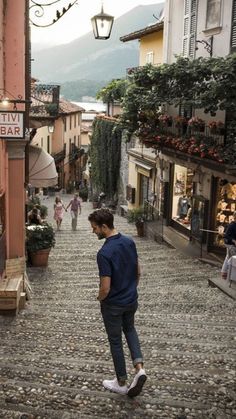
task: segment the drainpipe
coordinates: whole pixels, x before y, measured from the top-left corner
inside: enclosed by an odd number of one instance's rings
[[[29,0],[25,0],[25,101],[26,99],[25,108],[25,116],[26,138],[27,141],[25,149],[25,188],[29,182],[29,144],[30,140],[29,129],[29,115],[30,109],[31,87],[31,48],[30,37],[29,14]]]

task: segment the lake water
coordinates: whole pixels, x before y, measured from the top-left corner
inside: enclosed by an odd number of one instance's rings
[[[83,108],[88,112],[88,111],[105,112],[106,110],[106,104],[99,102],[71,102],[77,105],[82,107]]]

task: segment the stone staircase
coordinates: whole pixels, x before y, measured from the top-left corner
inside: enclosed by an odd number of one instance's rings
[[[120,232],[133,236],[136,242],[142,268],[139,293],[139,309],[136,316],[136,322],[141,342],[148,379],[141,395],[134,400],[106,391],[101,385],[103,378],[113,378],[114,374],[109,348],[104,330],[96,297],[98,288],[98,277],[95,254],[102,244],[92,232],[86,217],[92,211],[90,203],[83,203],[78,232],[71,231],[69,214],[65,215],[61,231],[56,233],[56,246],[51,253],[48,269],[30,268],[28,272],[34,295],[27,307],[16,317],[0,316],[0,419],[27,419],[130,418],[203,419],[207,418],[224,419],[236,418],[235,328],[236,309],[235,302],[215,288],[208,287],[208,280],[219,275],[217,268],[200,263],[163,244],[158,244],[145,238],[137,238],[135,226],[126,223],[126,218],[115,216],[115,223]],[[128,374],[132,380],[133,371],[126,346]],[[50,198],[46,201],[51,210],[54,201]],[[66,196],[62,198],[67,203],[70,197]]]

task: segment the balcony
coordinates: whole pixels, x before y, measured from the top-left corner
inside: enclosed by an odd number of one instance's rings
[[[207,122],[195,117],[188,119],[178,116],[174,118],[169,115],[164,114],[154,115],[149,115],[141,114],[139,117],[139,128],[137,134],[141,141],[146,147],[150,147],[161,150],[168,154],[177,153],[186,159],[193,158],[200,158],[202,163],[207,161],[214,161],[217,165],[222,164],[230,166],[234,169],[236,166],[236,154],[228,138],[226,141],[224,124],[222,122],[213,120]]]
[[[49,125],[53,119],[54,119],[58,116],[59,108],[59,103],[60,85],[52,85],[36,84],[31,87],[31,99],[30,114],[31,126],[37,128],[42,125]]]

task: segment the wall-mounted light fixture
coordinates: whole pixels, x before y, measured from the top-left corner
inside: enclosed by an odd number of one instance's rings
[[[26,100],[25,101],[21,95],[19,95],[16,97],[10,93],[10,92],[3,88],[0,88],[0,91],[1,91],[5,92],[2,94],[0,93],[0,105],[1,105],[5,108],[6,108],[10,105],[8,104],[13,104],[13,109],[16,110],[17,110],[17,104],[22,104],[31,103],[31,101]]]
[[[54,128],[55,130],[54,123],[53,123],[49,125],[48,128],[48,132],[52,134],[53,132],[54,134]]]
[[[114,17],[104,13],[103,6],[104,5],[102,5],[100,13],[94,16],[91,20],[95,39],[99,39],[104,40],[108,39],[110,36],[114,20]]]
[[[210,57],[212,57],[213,49],[213,37],[212,35],[209,39],[209,41],[203,40],[196,40],[196,44],[198,43],[202,44],[205,50],[209,53]],[[198,50],[198,49],[197,45],[195,49]]]

